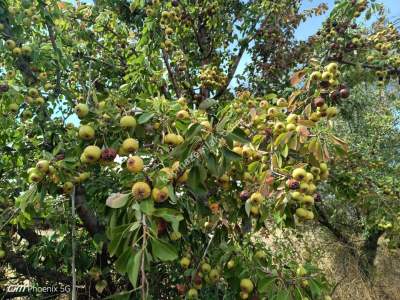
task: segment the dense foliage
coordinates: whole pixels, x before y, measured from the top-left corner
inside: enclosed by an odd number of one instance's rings
[[[76,294],[83,299],[197,299],[330,299],[330,280],[309,260],[297,261],[289,248],[266,246],[259,234],[269,223],[278,228],[291,227],[300,232],[304,222],[326,226],[343,242],[351,243],[346,236],[346,227],[365,235],[368,254],[361,267],[369,270],[373,257],[369,244],[386,232],[392,246],[398,248],[399,184],[396,175],[399,171],[398,92],[396,84],[400,70],[399,32],[385,17],[383,6],[373,1],[338,1],[319,32],[305,42],[296,41],[293,34],[303,19],[323,13],[327,8],[324,4],[310,11],[300,11],[301,1],[234,0],[196,1],[181,0],[163,1],[95,1],[92,5],[40,0],[0,1],[1,63],[0,142],[1,276],[7,279],[11,273],[18,274],[36,284],[70,285],[73,272],[79,287]],[[241,59],[251,58],[242,74],[235,76]],[[374,26],[365,27],[360,19],[374,17]]]

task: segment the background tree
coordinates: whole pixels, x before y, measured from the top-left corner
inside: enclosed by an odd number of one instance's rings
[[[398,131],[396,120],[398,104],[391,85],[399,74],[399,35],[397,29],[385,19],[381,5],[364,1],[339,1],[321,30],[307,42],[298,43],[292,34],[303,19],[324,12],[325,6],[300,13],[301,1],[96,1],[91,5],[39,0],[4,1],[0,2],[0,27],[2,35],[1,132],[1,249],[3,277],[8,278],[10,271],[39,285],[58,284],[61,288],[50,297],[64,292],[71,280],[80,298],[171,299],[182,297],[208,299],[284,299],[329,298],[329,281],[313,264],[296,261],[292,249],[266,247],[256,236],[270,222],[279,227],[291,226],[299,230],[304,223],[316,219],[345,242],[349,242],[341,225],[343,219],[367,236],[365,247],[367,255],[360,266],[369,270],[377,238],[388,229],[395,245],[397,229],[393,225],[398,215],[398,202],[390,200],[398,193],[395,176],[398,169],[395,153]],[[347,187],[355,171],[352,165],[367,146],[372,156],[355,180],[360,189]],[[236,90],[230,88],[239,64],[246,52],[252,57]],[[378,13],[375,25],[367,29],[355,22],[360,15],[369,16]],[[371,88],[371,107],[359,107],[360,98]],[[378,98],[388,105],[378,110],[373,107]],[[344,118],[334,122],[339,107]],[[4,291],[9,298],[21,294]],[[383,165],[373,159],[379,155]],[[371,134],[376,141],[371,148]]]

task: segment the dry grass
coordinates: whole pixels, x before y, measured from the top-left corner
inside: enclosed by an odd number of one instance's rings
[[[277,247],[278,240],[283,240],[291,245],[296,247],[295,254],[300,261],[310,256],[312,260],[323,271],[334,287],[332,299],[337,300],[400,300],[400,250],[393,251],[387,248],[383,238],[381,237],[377,254],[374,265],[374,273],[368,278],[360,271],[357,259],[351,255],[350,249],[340,243],[330,234],[323,230],[312,226],[303,228],[303,237],[299,238],[292,233],[288,232],[277,231],[262,239],[271,247]]]

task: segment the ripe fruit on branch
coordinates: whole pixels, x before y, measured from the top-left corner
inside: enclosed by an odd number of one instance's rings
[[[177,112],[176,117],[176,118],[181,120],[188,119],[190,116],[188,111],[184,110],[181,110]]]
[[[189,267],[191,260],[190,262],[190,258],[186,257],[184,257],[180,260],[180,264],[182,268],[186,269]]]
[[[83,154],[86,160],[91,163],[99,160],[101,156],[101,149],[98,147],[94,145],[90,145],[92,146],[87,146],[84,150]]]
[[[277,106],[280,107],[287,107],[288,105],[287,100],[283,98],[281,98],[277,100]]]
[[[38,170],[43,173],[47,173],[49,169],[49,161],[45,160],[39,160],[36,165],[37,170]]]
[[[137,123],[135,118],[132,116],[123,116],[120,120],[120,126],[125,129],[128,129],[135,128]]]
[[[153,188],[152,192],[152,196],[155,202],[160,203],[165,202],[168,198],[168,187],[164,187],[160,189],[158,188]]]
[[[297,208],[296,211],[296,215],[300,218],[307,220],[311,220],[314,219],[314,215],[313,212],[303,208]]]
[[[314,99],[314,105],[317,107],[321,107],[325,104],[325,100],[321,97],[318,97]]]
[[[127,170],[133,173],[137,173],[143,170],[144,164],[142,159],[138,156],[131,156],[133,157],[129,157],[126,164],[127,164]]]
[[[106,148],[101,151],[101,159],[106,162],[110,162],[114,161],[115,157],[116,157],[117,153],[114,149],[110,148]]]
[[[41,181],[42,180],[44,176],[43,173],[42,173],[37,169],[35,167],[33,171],[29,173],[29,179],[28,177],[29,182],[33,182],[37,183]]]
[[[338,65],[335,63],[331,63],[327,65],[326,70],[331,73],[333,74],[337,74],[336,73],[338,70]]]
[[[329,107],[326,112],[327,114],[327,116],[328,118],[332,118],[336,116],[337,115],[337,111],[336,107]]]
[[[5,43],[6,48],[10,50],[13,50],[16,46],[16,44],[14,40],[9,39],[9,41],[8,39]]]
[[[89,140],[93,139],[95,135],[95,131],[94,130],[91,126],[87,125],[84,125],[80,126],[78,134],[79,137],[84,140]]]
[[[208,275],[209,275],[210,281],[213,283],[218,282],[220,278],[220,274],[218,270],[216,269],[211,269]]]
[[[21,48],[17,47],[16,47],[12,50],[12,54],[15,56],[19,56],[23,53],[22,52]]]
[[[252,205],[256,205],[257,206],[261,204],[264,200],[264,199],[263,195],[259,192],[256,192],[251,195],[250,200],[252,204]]]
[[[63,192],[66,194],[70,194],[72,192],[73,188],[73,186],[74,186],[72,182],[67,181],[67,182],[64,183],[63,188]]]
[[[182,136],[181,135],[177,135],[172,133],[168,133],[170,134],[165,135],[164,139],[164,143],[172,145],[178,145],[182,143],[183,143],[184,140]]]
[[[28,91],[29,96],[31,96],[33,98],[37,98],[39,95],[39,93],[37,89],[35,88],[30,88]]]
[[[195,288],[191,288],[188,292],[187,295],[188,299],[197,299],[198,297],[198,292]]]
[[[333,74],[330,72],[325,71],[325,72],[322,73],[321,79],[324,81],[328,82],[333,79]]]
[[[150,196],[151,192],[150,186],[145,182],[136,182],[132,187],[132,193],[135,199],[140,200],[142,200],[147,198]]]
[[[296,124],[298,120],[299,116],[295,114],[289,114],[286,120],[288,123],[292,124]]]
[[[122,146],[123,151],[128,152],[126,153],[131,153],[136,151],[137,150],[138,150],[139,145],[137,140],[132,138],[128,138],[124,140]]]
[[[83,118],[88,115],[89,109],[89,108],[87,104],[81,103],[77,105],[76,105],[74,109],[76,114],[77,114],[79,118]]]
[[[310,76],[310,80],[313,81],[317,81],[321,80],[322,76],[321,72],[317,71],[314,71]]]
[[[182,235],[180,232],[176,231],[175,231],[170,234],[170,238],[173,242],[174,241],[181,239]]]
[[[233,260],[229,260],[227,264],[227,268],[230,269],[234,268],[235,266],[235,261]]]
[[[203,263],[201,266],[201,271],[204,273],[209,273],[211,271],[211,267],[210,264],[206,263]]]
[[[306,177],[307,173],[303,168],[297,168],[293,170],[292,175],[292,176],[295,180],[300,181],[304,179]]]
[[[242,291],[248,294],[252,293],[253,289],[254,289],[254,285],[250,279],[249,278],[245,278],[240,281],[240,287]]]
[[[289,189],[294,190],[295,190],[299,189],[300,185],[300,184],[297,180],[293,179],[288,179],[286,183]]]

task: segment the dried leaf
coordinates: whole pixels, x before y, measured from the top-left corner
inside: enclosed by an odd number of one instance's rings
[[[296,72],[291,76],[290,81],[291,85],[294,86],[300,82],[301,82],[301,81],[305,75],[307,73],[303,70],[299,70],[301,71]]]

